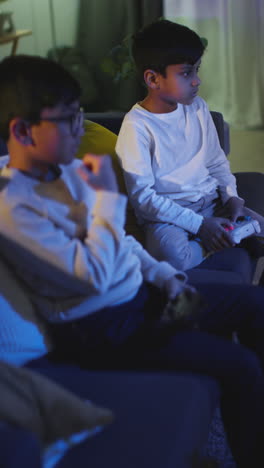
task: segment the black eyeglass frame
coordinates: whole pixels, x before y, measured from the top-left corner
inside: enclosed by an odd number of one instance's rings
[[[66,116],[49,117],[45,118],[40,118],[39,117],[38,122],[45,121],[52,122],[56,123],[56,122],[60,123],[61,122],[68,122],[70,125],[70,130],[72,135],[75,136],[77,135],[84,123],[84,111],[81,107],[78,111],[70,115]]]

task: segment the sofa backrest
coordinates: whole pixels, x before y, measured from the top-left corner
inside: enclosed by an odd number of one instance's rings
[[[105,127],[114,133],[118,134],[124,117],[126,113],[117,111],[110,112],[100,112],[96,113],[94,112],[85,114],[85,119],[92,121],[101,125]],[[230,151],[230,143],[229,126],[224,120],[223,115],[219,112],[215,111],[211,111],[211,115],[217,130],[219,140],[220,144],[226,155],[228,155]]]
[[[86,113],[85,118],[90,121],[92,121],[101,125],[117,135],[120,129],[122,121],[125,115],[125,112],[117,111],[111,111],[113,112]],[[211,114],[218,133],[219,141],[221,146],[225,152],[226,155],[228,155],[230,151],[230,146],[229,125],[225,122],[221,113],[215,111],[211,111]],[[6,143],[0,137],[0,156],[4,155],[8,153]]]
[[[6,143],[5,143],[1,137],[0,138],[0,156],[6,155],[8,152]]]

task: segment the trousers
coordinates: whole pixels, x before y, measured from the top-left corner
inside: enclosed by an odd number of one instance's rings
[[[203,262],[206,257],[206,252],[201,243],[196,236],[178,226],[166,222],[160,223],[157,222],[153,223],[147,223],[144,225],[146,248],[151,255],[160,261],[165,260],[172,264],[176,268],[180,270],[186,270],[194,267]],[[217,193],[201,197],[197,202],[192,202],[176,201],[182,207],[190,209],[204,217],[210,217],[217,216],[217,211],[222,205]]]
[[[201,264],[207,258],[208,254],[198,237],[178,226],[166,222],[160,223],[152,223],[148,222],[144,226],[146,247],[149,253],[159,261],[166,260],[179,270],[187,270]],[[220,198],[216,192],[215,194],[203,196],[196,202],[192,202],[178,201],[177,203],[183,207],[190,209],[204,217],[227,217]],[[257,235],[264,238],[264,220],[263,216],[244,206],[243,214],[259,221],[261,232]]]
[[[255,286],[216,284],[201,284],[195,286],[204,298],[205,303],[195,316],[199,326],[199,330],[175,325],[166,329],[159,326],[159,311],[164,307],[165,301],[164,295],[156,288],[143,283],[136,297],[130,301],[113,307],[109,307],[75,321],[53,325],[54,341],[61,356],[91,368],[120,369],[137,369],[165,371],[184,371],[211,376],[218,382],[221,390],[221,412],[228,441],[238,468],[259,467],[264,466],[264,455],[262,449],[264,430],[264,289]],[[235,330],[239,342],[234,342],[231,337]]]

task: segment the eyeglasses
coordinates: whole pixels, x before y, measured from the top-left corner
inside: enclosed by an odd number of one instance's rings
[[[46,118],[42,118],[38,119],[39,121],[58,122],[68,122],[70,127],[70,129],[72,136],[77,136],[80,131],[83,127],[84,123],[84,111],[81,107],[78,111],[73,114],[66,116],[61,116]]]

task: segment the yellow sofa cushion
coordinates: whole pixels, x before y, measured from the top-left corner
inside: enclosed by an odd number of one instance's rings
[[[115,171],[117,178],[119,189],[122,193],[126,193],[125,185],[122,170],[120,167],[117,156],[115,150],[117,135],[101,125],[86,119],[84,123],[85,133],[82,138],[76,157],[81,158],[87,153],[97,154],[99,155],[103,154],[107,154],[111,155],[113,167]]]
[[[118,186],[121,193],[127,194],[122,170],[119,164],[117,155],[115,151],[115,147],[117,138],[117,135],[101,125],[86,119],[84,123],[85,132],[82,138],[76,157],[81,159],[86,153],[99,154],[97,155],[107,154],[111,155],[113,167],[117,177]],[[140,242],[144,245],[144,236],[142,230],[138,225],[132,208],[128,202],[125,229],[127,233],[132,235]]]

